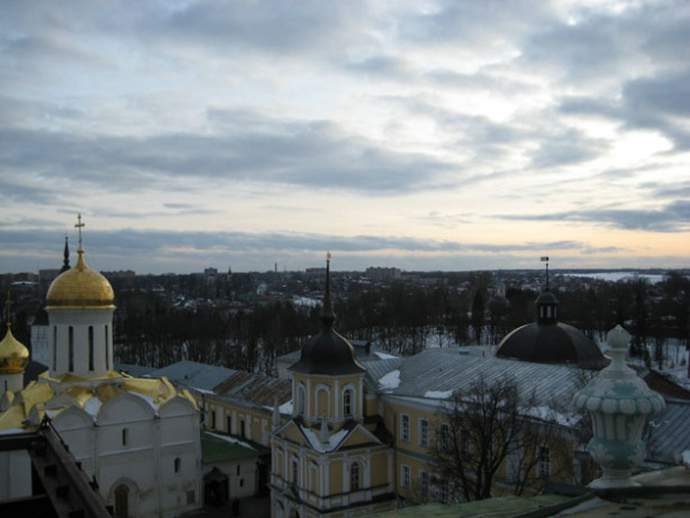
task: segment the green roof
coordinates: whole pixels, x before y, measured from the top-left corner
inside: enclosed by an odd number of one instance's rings
[[[245,442],[230,436],[226,436],[219,434],[212,434],[207,432],[203,432],[201,437],[202,455],[202,462],[208,464],[220,462],[245,460],[259,456],[260,452],[255,449]]]
[[[444,504],[436,503],[412,506],[376,514],[378,518],[416,517],[449,518],[461,518],[484,517],[499,518],[510,517],[534,511],[546,507],[562,503],[572,498],[559,495],[540,495],[532,497],[507,496],[456,504]]]

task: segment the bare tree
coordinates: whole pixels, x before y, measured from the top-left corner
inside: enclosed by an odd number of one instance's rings
[[[464,391],[458,392],[443,410],[433,454],[439,471],[438,475],[449,484],[451,498],[458,498],[466,501],[490,498],[495,484],[499,481],[501,468],[505,467],[509,475],[504,482],[507,490],[519,495],[529,488],[544,484],[548,477],[555,474],[552,467],[563,466],[562,457],[572,457],[572,452],[556,451],[552,445],[564,445],[564,441],[555,441],[555,436],[564,430],[558,423],[559,416],[548,407],[537,405],[534,396],[520,397],[516,383],[508,376],[495,381],[489,382],[481,378]]]

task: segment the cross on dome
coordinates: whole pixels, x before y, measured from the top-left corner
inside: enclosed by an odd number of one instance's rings
[[[81,213],[78,213],[78,217],[77,218],[78,222],[74,226],[78,231],[78,250],[79,252],[83,252],[82,240],[82,228],[85,227],[85,223],[83,223]]]

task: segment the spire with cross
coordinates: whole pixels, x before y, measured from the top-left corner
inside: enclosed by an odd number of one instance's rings
[[[78,251],[79,253],[83,253],[82,230],[83,227],[85,227],[85,223],[83,223],[81,213],[78,213],[78,217],[77,218],[78,222],[74,225],[76,229],[77,227],[78,233]]]
[[[545,291],[549,291],[550,290],[549,279],[549,257],[547,256],[542,256],[540,260],[542,261],[540,262],[545,262]]]
[[[330,284],[330,268],[331,254],[329,251],[326,256],[326,280],[324,296],[322,307],[321,319],[325,328],[332,328],[335,317],[332,307]]]
[[[5,317],[7,329],[11,327],[11,307],[13,304],[13,302],[11,298],[11,292],[9,288],[7,291],[7,295],[5,303]]]

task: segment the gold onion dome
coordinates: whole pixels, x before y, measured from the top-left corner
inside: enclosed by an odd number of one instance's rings
[[[112,308],[114,304],[114,294],[111,284],[102,274],[90,268],[86,263],[83,250],[79,248],[77,265],[59,275],[50,285],[47,295],[47,308],[71,307],[90,308]]]
[[[0,343],[0,374],[15,374],[22,373],[25,369],[29,361],[29,350],[20,342],[14,337],[11,331],[11,327],[8,323],[5,336]]]

